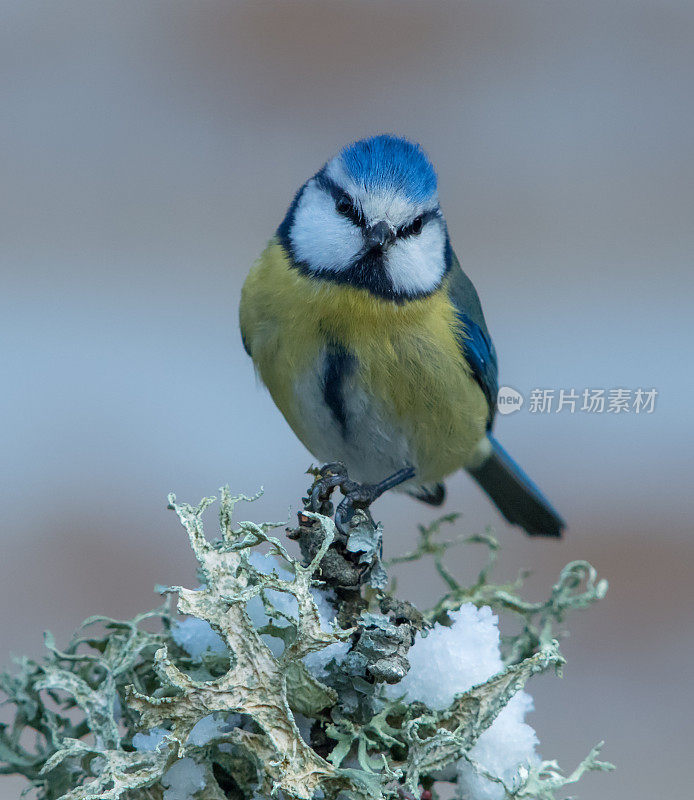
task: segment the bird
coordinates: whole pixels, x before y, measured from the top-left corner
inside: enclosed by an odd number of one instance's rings
[[[423,147],[407,139],[384,133],[346,145],[299,188],[275,234],[248,273],[241,292],[240,323],[242,341],[263,384],[301,442],[318,460],[343,463],[352,479],[373,485],[393,486],[434,507],[445,499],[445,478],[463,468],[488,495],[506,520],[533,535],[560,537],[566,524],[546,498],[492,434],[498,390],[498,362],[477,292],[455,256],[439,200],[437,174]]]

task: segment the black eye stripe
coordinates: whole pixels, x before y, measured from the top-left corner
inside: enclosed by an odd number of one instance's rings
[[[363,216],[354,204],[351,198],[346,193],[342,193],[342,195],[335,201],[335,205],[337,212],[351,221],[358,226],[363,226],[365,223]]]
[[[330,194],[336,205],[344,198],[348,198],[352,204],[351,209],[343,211],[339,210],[337,211],[361,228],[366,226],[365,220],[360,210],[354,204],[350,196],[330,178],[323,174],[316,175],[316,181],[319,186]],[[422,222],[422,229],[431,220],[441,216],[440,208],[438,207],[426,211],[418,216]],[[413,235],[417,235],[415,231],[411,229],[412,223],[399,228],[396,234],[397,238],[406,238]]]
[[[319,175],[316,179],[319,186],[329,193],[335,202],[337,211],[358,226],[364,227],[365,221],[360,211],[346,192],[342,189],[333,181],[325,175]],[[338,204],[346,198],[350,201],[350,208],[343,210],[337,208]]]
[[[421,220],[421,225],[417,231],[416,226],[413,229],[414,220],[409,224],[398,229],[396,236],[399,238],[406,238],[413,235],[417,235],[429,221],[440,216],[440,210],[438,207],[427,211],[415,218],[417,220]]]

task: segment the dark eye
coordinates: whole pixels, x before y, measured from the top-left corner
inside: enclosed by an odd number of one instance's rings
[[[417,235],[421,232],[423,225],[423,221],[422,216],[419,216],[414,219],[410,225],[410,230],[412,234]]]
[[[338,198],[336,202],[336,210],[341,214],[345,215],[350,213],[353,207],[351,200],[345,193]]]

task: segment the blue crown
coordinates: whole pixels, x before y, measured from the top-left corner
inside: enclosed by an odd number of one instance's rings
[[[366,190],[377,191],[381,190],[401,192],[414,202],[423,202],[433,195],[437,188],[437,178],[434,168],[420,145],[411,142],[405,139],[389,135],[381,135],[361,140],[345,147],[339,155],[347,171],[356,183]]]

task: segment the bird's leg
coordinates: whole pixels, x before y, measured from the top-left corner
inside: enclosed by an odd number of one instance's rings
[[[335,515],[335,521],[337,526],[342,532],[346,533],[345,527],[349,522],[357,508],[368,512],[369,506],[385,492],[397,486],[414,477],[415,471],[412,466],[399,470],[377,484],[360,484],[347,478],[339,485],[344,497],[338,506]]]
[[[357,509],[368,512],[369,506],[385,492],[414,477],[415,471],[413,467],[407,467],[397,471],[377,484],[362,484],[350,479],[345,466],[342,462],[332,462],[321,467],[306,500],[307,507],[314,511],[328,515],[332,513],[330,498],[333,490],[338,487],[344,496],[335,513],[335,521],[339,531],[348,536],[346,527]]]

